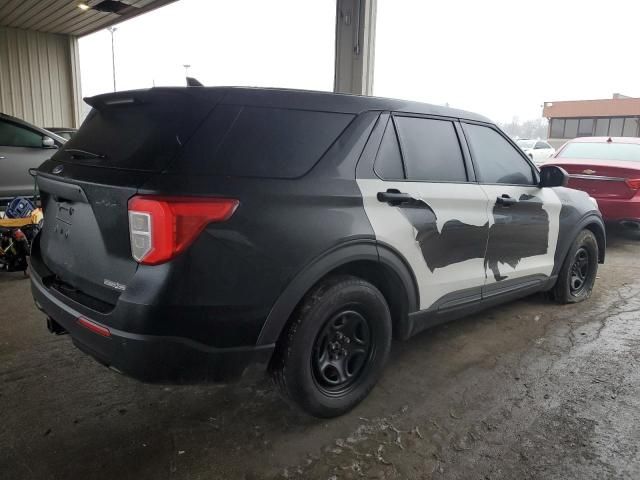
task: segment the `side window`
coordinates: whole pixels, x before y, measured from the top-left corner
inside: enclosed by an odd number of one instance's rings
[[[377,175],[383,179],[390,180],[404,179],[405,178],[399,146],[393,121],[389,119],[375,160],[374,169]]]
[[[534,149],[544,149],[549,148],[549,146],[543,142],[537,142],[535,145]]]
[[[593,136],[594,123],[594,119],[590,118],[579,119],[578,136],[580,137],[589,136]]]
[[[481,183],[496,184],[530,185],[535,184],[532,167],[505,138],[492,128],[471,124],[465,124],[464,127],[472,156],[476,166],[479,179]]]
[[[551,122],[550,133],[550,137],[555,138],[564,138],[565,119],[552,119]]]
[[[609,133],[608,135],[613,137],[618,136],[622,136],[624,120],[624,118],[611,118],[610,121]]]
[[[42,136],[38,133],[12,123],[3,121],[0,120],[0,145],[4,146],[19,147],[25,147],[42,148]]]
[[[467,182],[467,177],[459,140],[452,121],[400,116],[395,117],[403,156],[407,179],[415,181],[440,182]]]

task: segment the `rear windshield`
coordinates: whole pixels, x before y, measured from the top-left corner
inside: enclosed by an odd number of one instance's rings
[[[196,129],[202,120],[215,104],[205,99],[197,101],[187,95],[172,92],[152,91],[136,93],[137,98],[135,102],[99,106],[91,111],[76,134],[68,141],[54,159],[68,163],[80,163],[93,166],[132,170],[159,171],[167,167]]]
[[[535,144],[535,141],[527,140],[518,140],[516,142],[519,147],[523,149],[533,148]]]
[[[303,175],[310,170],[329,148],[353,119],[355,115],[326,112],[232,105],[219,105],[210,115],[187,145],[171,169],[176,171],[228,176],[283,178],[295,178]]]
[[[640,145],[627,143],[605,143],[583,142],[574,142],[566,145],[561,151],[558,156],[559,158],[572,159],[581,159],[611,161],[627,161],[640,162]]]

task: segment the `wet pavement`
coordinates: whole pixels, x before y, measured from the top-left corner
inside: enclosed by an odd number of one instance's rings
[[[363,403],[347,416],[329,421],[313,419],[294,412],[277,395],[264,373],[250,370],[237,385],[174,387],[144,385],[106,369],[73,347],[68,336],[56,337],[46,332],[44,316],[33,307],[28,282],[19,274],[0,274],[0,479],[31,479],[299,479],[605,479],[640,479],[640,236],[615,231],[610,236],[607,263],[601,267],[593,297],[580,305],[559,306],[538,295],[427,331],[407,342],[394,342],[391,360],[379,385]]]

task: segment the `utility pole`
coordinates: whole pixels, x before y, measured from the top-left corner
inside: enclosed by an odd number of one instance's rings
[[[182,65],[185,69],[185,77],[188,77],[188,71],[191,66],[190,64],[184,64]]]
[[[117,27],[109,27],[106,29],[110,32],[111,36],[111,41],[112,59],[112,63],[113,85],[113,90],[115,93],[116,89],[116,80],[115,59],[114,38],[114,34],[117,29]]]

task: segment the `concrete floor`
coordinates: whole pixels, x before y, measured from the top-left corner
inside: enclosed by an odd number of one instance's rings
[[[280,400],[261,371],[250,371],[238,385],[170,387],[143,385],[104,368],[74,348],[67,336],[55,337],[46,332],[43,316],[32,306],[28,282],[19,275],[0,275],[0,475],[3,479],[246,479],[269,478],[342,479],[353,478],[414,479],[577,479],[640,478],[640,239],[618,233],[610,234],[607,264],[602,266],[592,299],[577,306],[556,306],[539,295],[425,332],[408,342],[394,344],[392,358],[382,380],[365,402],[344,418],[323,422],[294,413]]]

